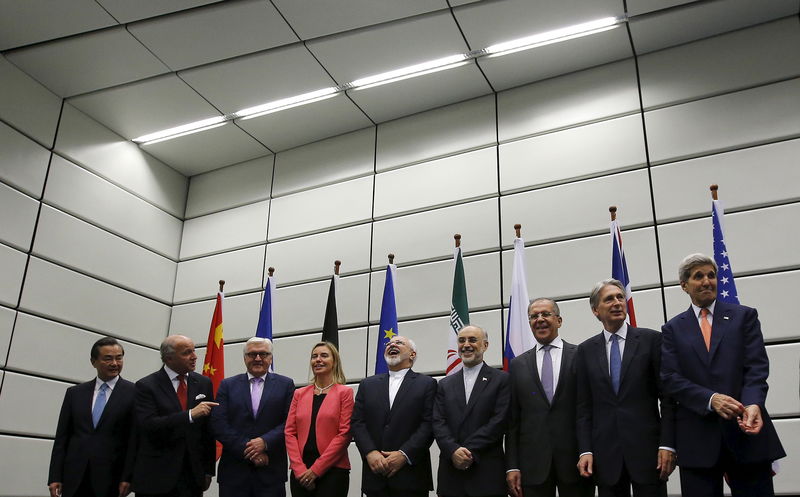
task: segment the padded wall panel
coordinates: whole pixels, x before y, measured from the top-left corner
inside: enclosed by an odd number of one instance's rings
[[[277,154],[275,164],[275,173],[272,195],[278,196],[347,180],[371,174],[374,170],[375,156],[375,128],[371,127],[306,145]]]
[[[4,212],[3,222],[0,226],[0,241],[23,251],[29,251],[40,202],[15,189],[0,183],[0,212]]]
[[[68,104],[64,108],[55,149],[59,153],[125,189],[130,191],[177,217],[184,216],[188,179],[170,167],[142,151],[138,146],[114,133]]]
[[[50,152],[7,125],[0,123],[0,179],[20,190],[36,198],[40,198],[43,188],[48,165],[50,158]]]
[[[47,148],[51,147],[55,140],[55,134],[61,108],[61,99],[32,78],[13,65],[0,55],[0,78],[3,82],[4,91],[0,93],[0,118]]]
[[[0,391],[0,431],[7,433],[50,437],[54,436],[61,405],[65,390],[72,384],[30,376],[6,371],[4,377],[2,393]],[[22,407],[25,411],[25,415],[21,416],[17,413]]]
[[[726,210],[747,208],[800,199],[800,168],[796,167],[796,158],[800,156],[800,139],[781,142],[652,167],[653,189],[657,215],[660,221],[677,219],[694,215],[707,215],[711,208],[709,185],[719,184],[719,196]],[[756,180],[759,187],[753,187]]]
[[[610,172],[615,172],[647,165],[640,115],[632,115],[622,118],[609,120],[502,144],[499,150],[501,193],[588,177]]]
[[[372,203],[373,177],[369,176],[278,198],[272,200],[268,240],[273,241],[297,235],[356,224],[371,219]]]
[[[44,204],[39,220],[33,253],[38,256],[136,292],[141,293],[165,303],[171,302],[175,281],[176,263],[166,258]]]
[[[34,496],[39,497],[49,495],[43,481],[44,475],[48,474],[50,457],[52,449],[52,441],[47,440],[1,435],[0,440],[0,453],[14,456],[4,458],[4,462],[0,467],[0,479],[4,482],[0,494],[4,497],[25,497]]]
[[[313,345],[321,340],[321,332],[297,336],[277,338],[274,344],[275,372],[292,378],[297,386],[309,384],[310,368],[310,356]],[[342,357],[344,372],[348,382],[357,382],[365,377],[366,359],[367,329],[363,327],[340,330],[339,335],[340,353]]]
[[[178,258],[182,222],[177,218],[80,167],[73,164],[58,156],[53,156],[48,181],[48,187],[44,197],[46,202],[80,218],[90,222],[175,260]]]
[[[461,233],[465,254],[499,248],[497,237],[498,229],[498,200],[493,198],[379,221],[373,223],[372,260],[373,269],[384,268],[388,262],[387,254],[392,253],[396,255],[395,263],[400,265],[451,256],[454,248],[453,234]]]
[[[800,419],[785,419],[781,420],[775,420],[774,424],[788,457],[779,460],[780,470],[773,480],[775,495],[788,495],[796,493],[800,487],[800,472],[794,470],[800,466],[800,455],[796,449],[800,444]]]
[[[452,295],[453,275],[453,263],[452,259],[425,264],[398,268],[395,284],[395,293],[398,318],[404,319],[425,317],[438,314],[449,314]],[[500,306],[500,291],[498,275],[500,269],[499,253],[486,254],[464,257],[464,269],[468,294],[469,309],[482,309]],[[377,323],[380,318],[380,311],[385,278],[385,270],[371,273],[370,323]]]
[[[17,313],[12,309],[0,306],[0,367],[5,367],[7,355],[10,345],[11,337],[14,326],[14,321]]]
[[[244,339],[254,336],[258,320],[258,316],[262,299],[262,292],[224,297],[223,306],[224,340],[229,341]],[[196,345],[206,345],[212,316],[216,300],[205,300],[200,302],[179,305],[173,306],[170,323],[170,333],[186,335],[193,339]],[[277,313],[279,309],[274,307],[273,314]]]
[[[379,218],[439,206],[463,202],[465,200],[483,198],[497,193],[497,154],[494,146],[436,160],[379,174],[375,178],[375,198],[374,217]]]
[[[275,268],[276,283],[283,284],[303,281],[330,276],[333,272],[334,260],[342,260],[340,275],[367,270],[369,266],[371,229],[370,223],[351,227],[268,244],[266,266]]]
[[[39,259],[32,256],[26,275],[25,286],[20,305],[21,310],[45,316],[100,332],[127,339],[131,341],[157,347],[166,335],[170,311],[168,306]]]
[[[218,290],[218,280],[225,280],[224,293],[236,293],[260,288],[262,282],[260,269],[263,265],[265,251],[263,245],[178,263],[175,287],[174,303],[178,303],[215,296]]]
[[[770,364],[770,375],[769,382],[770,388],[767,399],[767,409],[771,416],[800,416],[800,398],[798,394],[800,390],[800,373],[798,361],[800,354],[800,343],[793,344],[771,345],[766,346]]]
[[[328,292],[330,285],[330,279],[302,285],[289,286],[277,289],[275,297],[275,307],[273,307],[273,332],[275,337],[294,333],[321,330],[323,324]],[[340,329],[345,327],[363,324],[367,322],[367,304],[369,296],[369,274],[340,277],[336,292],[338,323]]]
[[[495,100],[493,96],[486,96],[475,99],[417,114],[378,125],[377,136],[376,170],[383,171],[406,165],[464,152],[497,143],[495,121]]]
[[[517,138],[538,134],[583,123],[588,123],[637,112],[639,108],[634,62],[629,59],[546,80],[498,94],[498,130],[500,143]]]
[[[9,369],[76,383],[88,381],[98,374],[90,362],[90,352],[92,345],[105,335],[83,330],[20,312],[18,316],[8,364]],[[127,342],[121,338],[120,340],[125,352],[122,376],[131,381],[135,381],[161,367],[158,350]]]
[[[800,34],[795,17],[780,20],[644,55],[639,58],[643,101],[646,109],[701,98],[720,93],[754,86],[800,75],[800,52],[791,47],[800,46]]]
[[[524,237],[527,242],[552,240],[608,230],[609,218],[608,206],[617,205],[619,218],[623,228],[653,223],[647,170],[634,171],[501,197],[501,226],[512,226],[517,223],[522,224]],[[513,244],[514,230],[502,230],[502,241],[504,248]]]
[[[191,219],[185,221],[183,227],[180,257],[184,259],[207,255],[223,251],[242,248],[260,243],[265,243],[266,239],[267,222],[269,213],[269,200]]]
[[[190,179],[186,210],[186,219],[199,216],[268,199],[272,181],[274,156],[269,155],[264,157],[255,159],[210,172],[194,176]]]
[[[24,253],[4,245],[0,244],[0,272],[3,276],[3,282],[0,286],[0,304],[6,305],[12,307],[17,305],[24,275],[26,262],[28,256]]]
[[[797,137],[800,131],[800,78],[782,82],[645,113],[651,163],[658,164],[663,162],[761,144],[782,139]]]

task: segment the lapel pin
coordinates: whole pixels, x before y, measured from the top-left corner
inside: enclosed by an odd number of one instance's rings
[[[203,394],[198,394],[195,398],[195,400],[201,400],[206,398],[207,397]]]
[[[729,320],[729,316],[723,316],[724,321],[725,320]]]
[[[482,381],[487,381],[489,380],[485,377],[482,377]]]

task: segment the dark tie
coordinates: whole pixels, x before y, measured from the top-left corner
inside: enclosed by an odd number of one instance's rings
[[[619,338],[616,334],[612,334],[611,338],[610,359],[610,373],[612,386],[615,393],[618,393],[620,385],[621,359],[619,344]]]
[[[187,388],[185,380],[185,375],[178,375],[179,383],[177,390],[177,396],[181,406],[182,410],[187,410]]]
[[[554,386],[553,369],[552,358],[550,352],[552,345],[548,345],[542,347],[543,351],[543,355],[541,379],[545,394],[549,402],[552,402],[554,394]]]
[[[107,391],[109,388],[108,384],[104,382],[101,385],[99,391],[95,400],[95,404],[93,408],[92,413],[93,426],[97,427],[107,401]]]

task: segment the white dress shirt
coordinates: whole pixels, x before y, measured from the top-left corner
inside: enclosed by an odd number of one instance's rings
[[[619,329],[615,334],[618,336],[618,341],[620,356],[620,360],[622,360],[624,356],[624,351],[628,327],[627,323],[623,322],[622,326]],[[612,333],[604,329],[603,333],[605,341],[607,362],[610,375],[610,357],[611,347],[612,339],[611,341]]]
[[[105,382],[98,377],[96,379],[92,401],[92,411],[95,405],[98,394],[102,384],[105,383],[108,385],[108,390],[106,393],[106,403],[108,402],[115,386],[119,379],[119,376],[115,376],[115,377]]]
[[[470,397],[471,393],[473,389],[479,373],[484,363],[482,362],[472,367],[463,366],[464,378],[465,397],[468,404]]]
[[[411,368],[406,368],[398,371],[389,371],[389,402],[390,410],[393,405],[396,396],[401,386],[405,376]]]

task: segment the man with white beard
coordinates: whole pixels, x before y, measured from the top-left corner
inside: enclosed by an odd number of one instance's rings
[[[411,368],[416,359],[416,345],[409,339],[396,334],[386,345],[384,356],[390,372],[378,374],[362,380],[357,391],[351,423],[351,429],[364,463],[362,474],[362,491],[369,497],[426,497],[433,488],[429,449],[433,440],[432,423],[432,412],[437,383],[433,378],[414,372]]]

